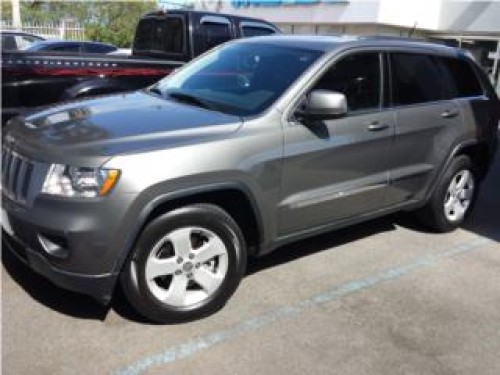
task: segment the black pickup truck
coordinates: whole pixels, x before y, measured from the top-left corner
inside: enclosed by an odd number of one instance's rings
[[[148,86],[195,57],[215,46],[231,39],[279,33],[279,28],[266,21],[225,14],[180,10],[173,11],[158,11],[147,14],[140,19],[136,29],[132,52],[130,56],[13,51],[2,54],[2,124],[15,115],[24,113],[28,110],[58,102],[83,97],[137,89]]]

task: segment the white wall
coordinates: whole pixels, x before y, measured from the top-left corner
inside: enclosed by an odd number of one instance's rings
[[[414,27],[415,23],[417,28],[433,30],[437,29],[439,25],[440,16],[442,9],[442,4],[443,0],[419,0],[415,1],[393,0],[380,0],[380,4],[378,16],[378,22],[383,24],[403,26],[406,27]]]
[[[440,15],[439,28],[441,30],[475,32],[493,32],[500,33],[500,1],[467,1],[443,0],[443,10]]]
[[[202,10],[218,11],[265,19],[276,24],[297,25],[309,24],[308,30],[314,30],[314,25],[337,24],[375,24],[390,25],[407,28],[413,28],[416,22],[418,29],[436,31],[500,32],[500,0],[487,1],[461,0],[353,0],[336,3],[323,3],[307,5],[293,5],[246,7],[235,8],[229,0],[194,0],[195,9]]]
[[[253,17],[262,18],[274,23],[310,23],[314,24],[323,23],[373,23],[377,21],[379,1],[353,0],[348,2],[332,3],[323,3],[308,5],[284,5],[277,7],[272,6],[246,7],[236,8],[231,5],[230,1],[198,0],[195,3],[195,9],[219,10],[221,12],[225,12]]]

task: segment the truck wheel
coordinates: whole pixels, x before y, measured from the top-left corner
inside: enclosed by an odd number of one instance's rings
[[[124,292],[131,305],[142,315],[152,321],[160,323],[175,323],[189,321],[206,316],[222,308],[236,289],[245,272],[247,255],[244,238],[236,222],[224,211],[216,206],[207,204],[196,204],[171,211],[155,219],[146,226],[139,237],[131,257],[126,264],[121,276],[121,281]]]
[[[461,155],[453,159],[449,167],[426,206],[419,213],[421,222],[428,227],[439,232],[448,232],[453,230],[460,226],[472,209],[476,200],[479,182],[476,171],[469,157],[465,155]]]

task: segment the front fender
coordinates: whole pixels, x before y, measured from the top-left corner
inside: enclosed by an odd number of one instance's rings
[[[265,220],[264,216],[259,207],[258,199],[244,183],[237,181],[227,181],[225,182],[216,182],[178,189],[166,192],[162,186],[154,186],[141,193],[134,201],[125,218],[121,230],[122,233],[117,233],[117,238],[122,238],[124,241],[121,247],[121,252],[117,258],[117,262],[115,268],[115,272],[120,272],[132,249],[136,240],[148,219],[155,209],[165,204],[182,199],[186,199],[208,193],[215,193],[227,190],[235,190],[243,194],[249,201],[255,217],[261,242],[270,237],[266,230]]]

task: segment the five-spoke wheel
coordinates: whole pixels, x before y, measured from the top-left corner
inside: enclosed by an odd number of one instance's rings
[[[475,186],[473,174],[470,170],[465,169],[457,172],[451,180],[445,197],[444,208],[447,219],[452,222],[459,221],[463,219],[471,203],[474,193],[474,188]]]
[[[423,224],[434,230],[441,232],[451,231],[461,225],[471,210],[476,199],[479,182],[476,170],[470,159],[467,155],[459,155],[453,159],[434,190],[432,195],[426,206],[421,209],[419,213],[420,218]]]
[[[181,322],[199,318],[212,313],[221,308],[233,293],[244,274],[246,263],[246,249],[244,239],[240,229],[231,216],[216,206],[205,204],[197,204],[170,211],[158,217],[149,223],[140,235],[131,257],[122,273],[122,286],[128,300],[137,311],[151,320],[159,322]]]
[[[153,248],[146,262],[145,273],[148,287],[152,294],[159,300],[169,305],[183,307],[199,303],[212,295],[219,287],[227,274],[228,266],[228,257],[227,250],[222,240],[213,232],[203,228],[195,227],[185,227],[174,230],[163,237]]]

